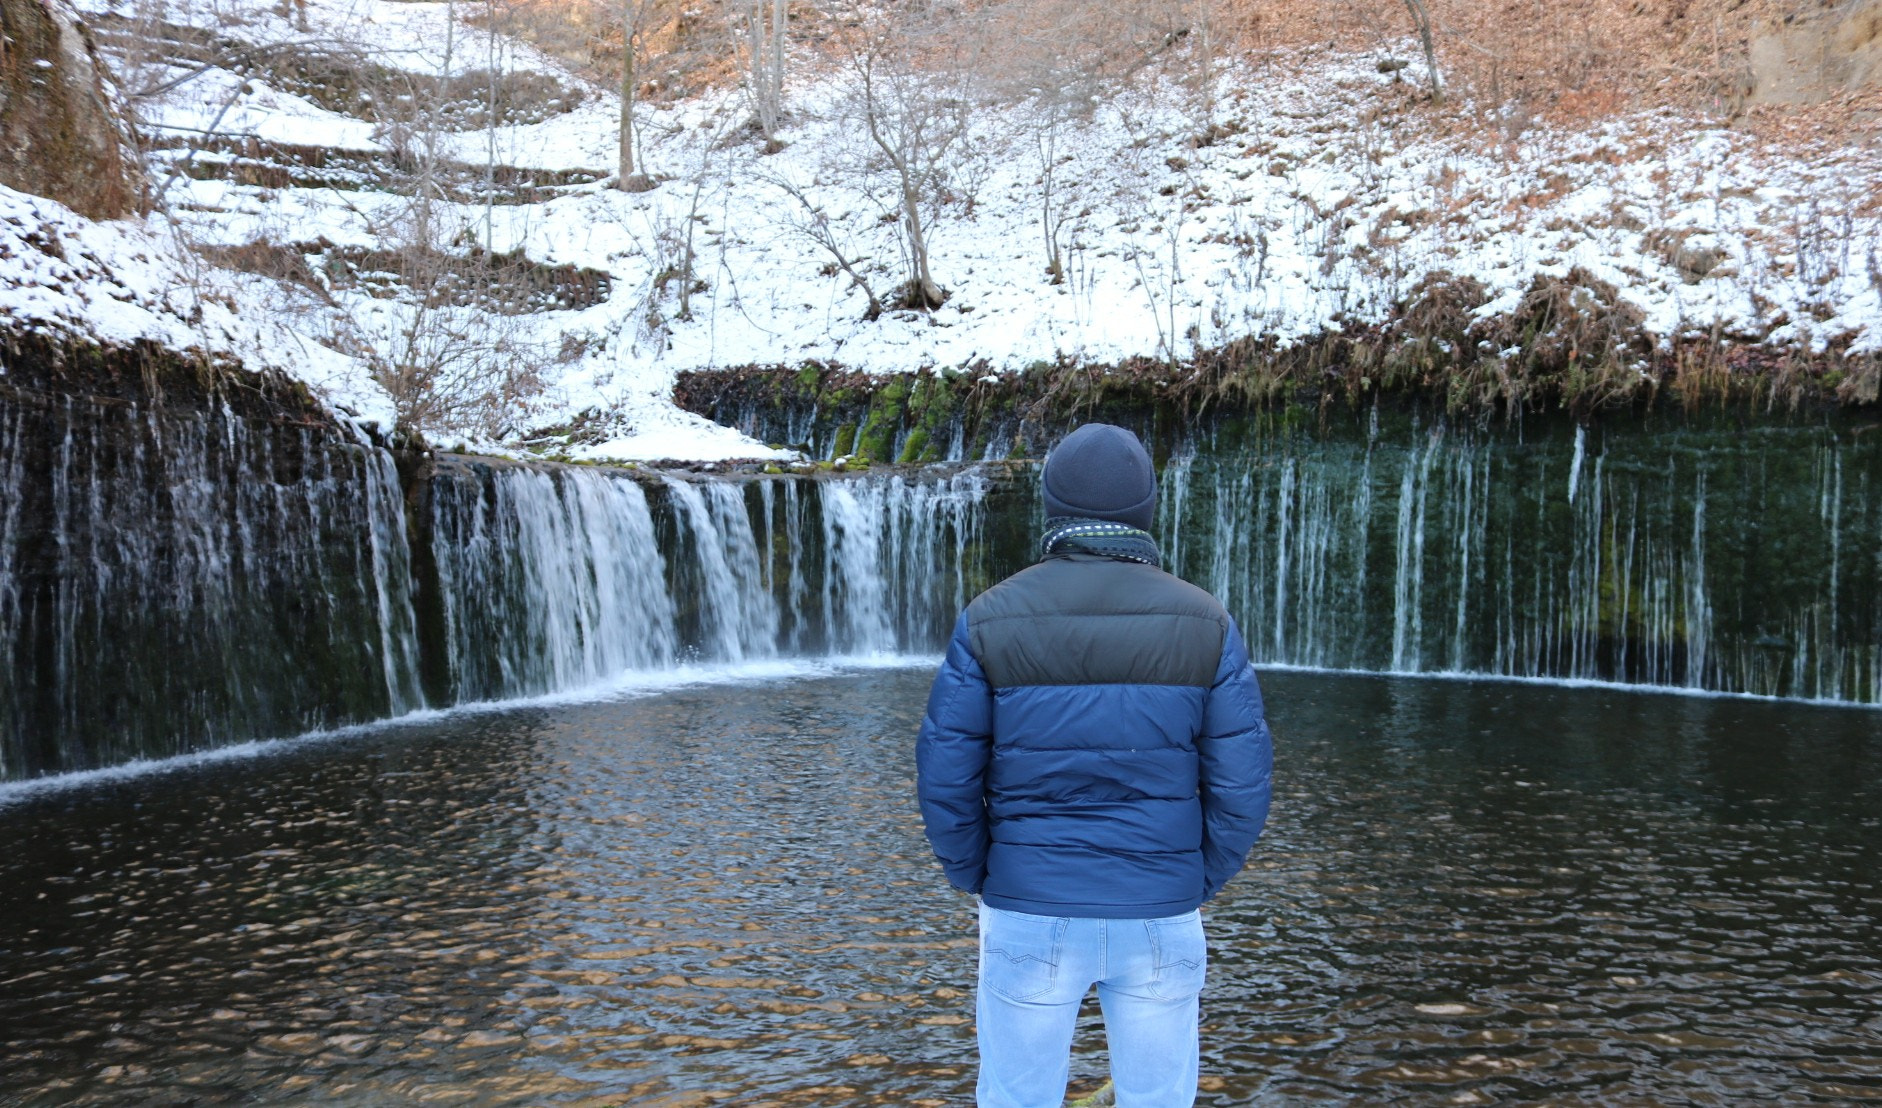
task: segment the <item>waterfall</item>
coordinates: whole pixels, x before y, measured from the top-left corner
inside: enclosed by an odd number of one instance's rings
[[[836,653],[880,654],[939,648],[956,616],[978,589],[970,589],[970,580],[978,580],[970,551],[980,543],[987,481],[975,472],[964,472],[943,480],[910,481],[898,475],[865,482],[824,483],[821,488],[824,547],[822,574],[823,620]]]
[[[637,483],[570,471],[464,466],[442,471],[432,482],[432,525],[448,682],[445,703],[500,699],[568,689],[672,662],[677,652],[675,605],[666,588],[666,562],[657,544],[647,498]]]
[[[842,475],[704,477],[394,454],[342,427],[237,413],[219,403],[174,406],[0,389],[0,779],[32,776],[396,716],[414,709],[563,692],[684,664],[735,666],[767,658],[892,656],[940,651],[958,611],[982,589],[1032,560],[1038,525],[1036,467],[974,466]],[[1222,419],[1168,439],[1156,529],[1169,569],[1215,592],[1237,618],[1256,662],[1367,670],[1456,672],[1600,680],[1882,704],[1882,437],[1830,421],[1746,429],[1730,419],[1665,426],[1539,422],[1504,430],[1373,411],[1347,425]]]
[[[385,452],[301,427],[257,426],[219,407],[193,412],[68,396],[0,394],[0,690],[0,778],[93,766],[401,713],[420,705],[409,549],[399,477]]]
[[[866,650],[882,650],[892,642],[884,574],[876,570],[882,565],[881,485],[867,489],[827,489],[824,506],[824,620],[832,635]]]
[[[436,698],[445,703],[524,696],[588,685],[681,662],[731,665],[783,655],[839,656],[939,651],[958,611],[987,580],[981,532],[989,481],[972,471],[912,478],[897,474],[839,478],[692,479],[669,474],[647,488],[619,473],[573,468],[546,470],[448,459],[433,480],[431,526],[449,676]]]
[[[415,709],[570,691],[684,663],[734,665],[784,654],[819,656],[939,652],[957,610],[988,581],[991,555],[981,536],[989,482],[975,473],[698,479],[439,456],[403,475],[393,454],[343,429],[257,421],[218,407],[198,412],[0,392],[0,780],[80,769],[397,716]]]
[[[1210,435],[1179,450],[1162,472],[1159,535],[1171,570],[1216,592],[1235,614],[1257,662],[1409,672],[1448,671],[1621,682],[1882,703],[1882,503],[1882,440],[1811,425],[1748,434],[1733,426],[1664,429],[1535,427],[1515,434],[1455,426],[1405,427],[1388,431],[1300,433],[1262,429]]]
[[[695,656],[710,660],[734,662],[775,654],[781,614],[759,553],[759,540],[749,517],[743,487],[718,482],[700,483],[667,477],[665,484],[692,540],[691,563],[696,572],[698,592],[690,597],[699,610],[702,641],[692,646]]]

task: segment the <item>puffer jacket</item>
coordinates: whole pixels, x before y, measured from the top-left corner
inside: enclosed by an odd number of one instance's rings
[[[1151,565],[1079,552],[1053,555],[980,594],[960,617],[934,684],[917,742],[918,793],[927,834],[951,884],[995,907],[1040,915],[1116,918],[1153,918],[1184,914],[1210,898],[1240,869],[1263,828],[1269,807],[1272,745],[1257,681],[1238,629],[1211,595]]]

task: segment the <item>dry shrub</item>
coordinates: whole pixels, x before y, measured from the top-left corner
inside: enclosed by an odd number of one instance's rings
[[[1459,362],[1473,361],[1476,341],[1471,333],[1477,308],[1489,299],[1487,288],[1475,278],[1455,276],[1447,271],[1435,271],[1419,281],[1396,309],[1389,327],[1400,339],[1387,354],[1383,367],[1386,384],[1411,383],[1425,384]]]
[[[1670,379],[1667,385],[1669,391],[1687,410],[1696,410],[1708,400],[1724,401],[1732,397],[1734,380],[1727,348],[1722,345],[1716,335],[1706,339],[1681,341],[1674,346],[1670,360]]]
[[[1478,322],[1471,333],[1501,350],[1515,348],[1513,356],[1497,359],[1525,381],[1523,391],[1553,393],[1577,408],[1599,407],[1632,400],[1653,389],[1654,379],[1645,371],[1654,355],[1641,311],[1624,301],[1612,285],[1577,267],[1561,278],[1538,274],[1511,315]]]
[[[1841,372],[1841,378],[1836,387],[1836,397],[1845,404],[1874,406],[1882,401],[1882,357],[1874,354],[1848,356]]]

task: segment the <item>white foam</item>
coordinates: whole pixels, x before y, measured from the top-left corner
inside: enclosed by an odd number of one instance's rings
[[[1264,662],[1254,666],[1258,672],[1276,672],[1486,684],[1513,684],[1584,690],[1610,691],[1638,695],[1660,695],[1709,700],[1748,701],[1790,706],[1823,707],[1882,712],[1882,704],[1820,698],[1789,697],[1745,692],[1714,690],[1694,687],[1628,683],[1606,680],[1499,674],[1465,671],[1400,672],[1368,669],[1346,669]]]
[[[726,665],[681,665],[666,669],[631,672],[612,680],[575,689],[526,698],[472,702],[444,709],[425,709],[382,720],[336,728],[311,731],[291,737],[252,741],[158,759],[139,759],[117,765],[0,784],[0,808],[43,795],[282,753],[307,745],[407,727],[427,725],[521,710],[562,707],[641,698],[696,688],[731,686],[833,677],[856,671],[938,666],[940,655],[874,653],[811,659],[777,659]]]
[[[942,654],[876,652],[811,659],[777,659],[728,665],[681,665],[669,669],[637,672],[578,689],[520,699],[468,703],[445,709],[426,709],[383,720],[276,739],[249,742],[160,759],[140,759],[114,766],[0,784],[0,808],[42,795],[281,753],[300,746],[394,729],[522,710],[571,706],[639,698],[692,689],[837,677],[861,671],[937,668]],[[1451,671],[1407,673],[1262,663],[1256,670],[1266,672],[1483,684],[1511,684],[1728,701],[1743,701],[1882,712],[1882,705],[1594,680],[1502,675]]]

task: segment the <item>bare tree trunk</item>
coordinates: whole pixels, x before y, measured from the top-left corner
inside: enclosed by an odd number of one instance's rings
[[[1050,285],[1058,285],[1064,283],[1065,275],[1059,241],[1060,230],[1063,221],[1055,210],[1055,190],[1057,159],[1057,137],[1059,122],[1055,117],[1046,124],[1043,132],[1036,136],[1041,163],[1042,204],[1041,223]]]
[[[785,43],[787,20],[787,0],[773,0],[770,47],[772,52],[770,94],[772,98],[774,117],[782,118],[782,89],[785,61]],[[768,140],[774,136],[767,135]]]
[[[904,172],[902,192],[904,215],[908,230],[914,273],[914,287],[910,290],[919,306],[930,309],[940,307],[946,296],[931,278],[929,256],[920,214],[919,198],[910,176]]]
[[[1199,75],[1199,88],[1204,116],[1203,125],[1206,134],[1214,127],[1216,110],[1214,83],[1215,66],[1213,30],[1213,0],[1198,0],[1197,22],[1200,32],[1200,42],[1198,51]]]
[[[631,0],[624,15],[623,27],[624,31],[623,72],[621,83],[620,139],[617,187],[624,191],[636,191],[633,184],[635,174],[634,153],[634,104],[635,70],[634,64],[635,30],[632,4]]]
[[[493,249],[495,174],[498,156],[497,139],[499,100],[499,70],[501,59],[501,49],[498,37],[498,13],[494,0],[486,0],[485,19],[488,33],[487,40],[486,161],[483,180],[485,205],[484,220],[484,245],[486,252]]]
[[[767,151],[781,149],[776,135],[781,123],[787,0],[738,0],[741,8],[732,14],[731,22],[735,27],[742,26],[745,43],[743,66],[754,117],[765,140]]]
[[[1434,101],[1443,101],[1443,91],[1436,61],[1431,19],[1424,0],[1404,0],[1419,34],[1427,67],[1427,71]]]

